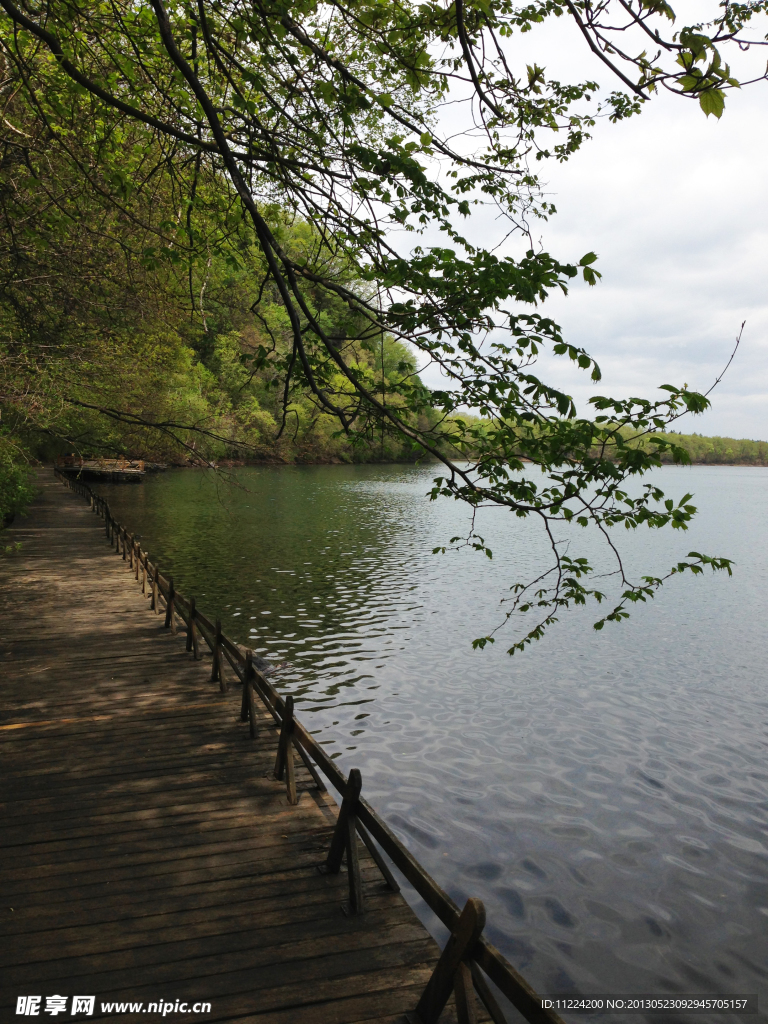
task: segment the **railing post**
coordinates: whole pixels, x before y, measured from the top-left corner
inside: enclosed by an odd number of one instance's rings
[[[148,553],[144,552],[144,555],[142,563],[142,595],[146,596],[147,590],[148,566]]]
[[[454,979],[454,995],[458,1024],[477,1024],[477,1005],[474,995],[472,975],[469,964],[462,960],[457,967]]]
[[[252,660],[253,654],[249,649],[246,654],[245,666],[243,676],[243,690],[241,704],[241,721],[249,721],[249,730],[252,738],[256,738],[257,732],[255,700],[253,684],[254,674],[254,670]]]
[[[359,769],[351,769],[349,775],[330,849],[324,866],[328,873],[337,874],[340,869],[343,855],[346,851],[349,887],[349,906],[351,914],[359,914],[363,912],[363,897],[358,855],[356,827],[357,808],[362,785],[361,775]]]
[[[166,606],[166,610],[164,626],[167,630],[169,628],[174,635],[177,631],[174,617],[175,591],[173,577],[169,576],[168,581],[169,591]]]
[[[134,567],[135,573],[135,579],[138,583],[139,577],[139,571],[141,563],[141,548],[140,544],[137,540],[135,543],[135,563]]]
[[[156,564],[153,571],[152,576],[151,603],[150,609],[159,614],[159,587],[158,583],[159,575],[159,565]]]
[[[132,570],[134,565],[134,557],[135,545],[134,536],[135,536],[132,532],[128,537],[129,556],[128,559],[128,568]]]
[[[221,645],[221,620],[217,618],[215,624],[215,630],[214,645],[212,655],[212,667],[210,681],[214,682],[218,681],[222,693],[227,692],[228,687],[223,675],[223,669]]]
[[[383,856],[377,848],[375,843],[370,836],[360,821],[358,820],[356,824],[357,831],[361,839],[379,868],[385,880],[387,887],[394,892],[400,892],[401,888],[388,866]]]
[[[190,599],[189,618],[189,624],[187,633],[186,648],[187,652],[193,651],[195,661],[200,659],[197,629],[195,621],[196,611],[196,600],[194,597]]]
[[[416,1008],[416,1013],[422,1024],[436,1024],[453,989],[455,995],[458,1024],[476,1024],[477,1017],[470,963],[472,952],[485,925],[485,907],[480,899],[469,898],[464,908]]]
[[[274,774],[275,778],[279,781],[285,776],[289,803],[293,805],[298,803],[295,778],[292,737],[294,726],[294,699],[292,695],[288,695],[285,699],[281,730],[278,746]]]

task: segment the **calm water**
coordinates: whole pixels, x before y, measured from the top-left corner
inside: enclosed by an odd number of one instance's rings
[[[659,573],[692,549],[736,559],[736,575],[673,579],[654,602],[635,611],[629,623],[593,632],[594,610],[563,615],[546,640],[510,659],[503,643],[476,653],[470,643],[502,618],[499,602],[516,579],[542,571],[547,553],[535,526],[497,509],[483,513],[478,527],[495,552],[493,562],[471,552],[433,556],[430,549],[467,529],[467,510],[454,502],[425,499],[433,472],[429,467],[340,467],[256,468],[238,471],[239,490],[198,471],[175,471],[149,478],[139,487],[101,487],[118,518],[142,535],[142,544],[210,616],[220,612],[226,632],[274,661],[287,663],[274,680],[298,698],[299,713],[344,766],[361,768],[366,795],[459,904],[470,894],[486,900],[488,935],[539,991],[760,993],[762,1019],[768,1009],[768,641],[765,595],[768,591],[768,469],[705,467],[660,470],[658,477],[670,494],[694,491],[701,515],[688,533],[620,535],[631,567]],[[587,534],[579,530],[572,549],[595,550]],[[698,1021],[726,1019],[713,1014],[687,1018]]]

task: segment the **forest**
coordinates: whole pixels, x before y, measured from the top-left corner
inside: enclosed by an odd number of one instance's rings
[[[768,465],[768,442],[755,440],[703,435],[695,433],[691,434],[679,434],[668,431],[667,438],[686,452],[691,464],[718,465],[741,465],[764,466]],[[662,456],[662,463],[669,463],[674,461],[670,455],[666,454]]]

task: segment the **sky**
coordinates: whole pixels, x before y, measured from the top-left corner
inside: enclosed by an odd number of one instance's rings
[[[563,359],[548,358],[541,367],[544,378],[575,396],[580,411],[589,412],[584,402],[592,394],[660,396],[658,385],[686,383],[699,392],[710,388],[728,362],[742,323],[746,321],[739,350],[724,379],[711,394],[712,408],[701,416],[680,419],[680,431],[768,440],[768,83],[762,82],[728,94],[726,110],[720,121],[705,117],[696,103],[663,94],[645,106],[641,115],[615,125],[600,120],[589,143],[565,164],[538,165],[549,197],[559,213],[535,230],[544,248],[560,259],[576,261],[589,250],[598,253],[602,280],[594,289],[579,283],[566,298],[554,298],[542,307],[563,326],[567,341],[584,346],[599,362],[604,380],[597,386]],[[565,18],[541,31],[524,36],[518,45],[563,80],[593,77],[610,84]],[[762,73],[768,52],[733,55],[734,73],[738,60]],[[473,234],[499,232],[490,215],[474,214]]]

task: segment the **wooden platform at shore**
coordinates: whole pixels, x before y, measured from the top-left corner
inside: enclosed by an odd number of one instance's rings
[[[297,765],[298,805],[288,805],[284,784],[274,780],[275,724],[264,712],[259,741],[240,720],[240,694],[223,694],[209,682],[210,660],[195,662],[185,650],[184,635],[171,636],[105,540],[103,526],[80,499],[46,473],[32,513],[2,535],[5,543],[22,542],[21,552],[0,562],[1,747],[3,788],[0,881],[2,888],[1,1019],[15,1017],[18,996],[40,995],[40,1018],[50,995],[68,996],[67,1021],[73,995],[95,996],[94,1019],[147,1020],[147,1014],[101,1012],[101,1003],[211,1003],[210,1013],[165,1013],[164,1020],[257,1021],[261,1024],[347,1024],[359,1021],[401,1021],[416,1005],[440,952],[401,895],[387,889],[375,864],[360,853],[367,911],[359,917],[346,915],[347,877],[319,874],[338,814],[334,801],[316,789],[308,772]],[[440,1020],[456,1019],[451,1005]]]
[[[147,469],[165,468],[152,463],[148,464],[143,460],[132,460],[124,458],[116,459],[99,458],[89,459],[73,456],[61,458],[56,464],[59,471],[75,479],[84,479],[104,482],[123,483],[141,482],[145,477]]]

